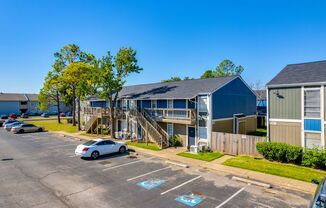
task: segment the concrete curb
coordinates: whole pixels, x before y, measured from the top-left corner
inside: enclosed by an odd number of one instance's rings
[[[263,187],[268,188],[272,188],[271,184],[264,183],[253,180],[251,180],[247,179],[234,176],[233,175],[232,180],[234,180],[250,184],[254,184],[254,185]]]
[[[166,163],[178,166],[186,168],[189,168],[189,165],[181,163],[175,162],[168,160],[166,160],[165,163]]]

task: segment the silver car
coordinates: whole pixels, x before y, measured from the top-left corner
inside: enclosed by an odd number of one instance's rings
[[[36,126],[33,124],[20,124],[22,125],[15,126],[11,128],[11,132],[16,133],[35,132],[40,132],[44,131],[44,128],[40,126]]]
[[[16,122],[6,124],[2,127],[8,131],[10,131],[12,127],[17,126],[22,124],[24,123],[20,121],[16,121]]]

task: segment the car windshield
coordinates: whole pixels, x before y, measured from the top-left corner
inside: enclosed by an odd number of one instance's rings
[[[89,141],[85,143],[82,145],[89,146],[96,143],[96,141]]]

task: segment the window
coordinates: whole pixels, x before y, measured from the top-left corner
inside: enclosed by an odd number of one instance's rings
[[[199,112],[208,112],[208,101],[207,96],[199,96],[199,101],[198,106]]]
[[[205,127],[199,127],[199,138],[202,139],[207,139],[207,128]]]
[[[173,124],[169,123],[167,125],[167,133],[169,136],[173,136]]]
[[[306,89],[304,93],[304,114],[305,118],[320,118],[320,89]]]
[[[157,100],[151,100],[151,108],[157,108]]]
[[[319,133],[311,133],[306,132],[305,135],[305,147],[310,148],[316,147],[320,147],[321,145],[321,134]]]
[[[167,103],[167,108],[173,108],[173,100],[168,100]]]

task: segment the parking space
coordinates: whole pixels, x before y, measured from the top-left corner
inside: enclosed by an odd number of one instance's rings
[[[232,181],[230,176],[226,177],[206,170],[202,170],[194,167],[186,168],[166,163],[161,159],[149,155],[128,153],[122,154],[115,154],[101,157],[96,161],[74,157],[74,150],[80,141],[47,133],[12,135],[13,143],[19,143],[22,147],[29,146],[28,151],[22,150],[26,155],[30,155],[29,159],[20,165],[24,168],[37,164],[36,170],[44,173],[42,180],[48,188],[53,189],[54,193],[59,193],[74,206],[86,207],[92,204],[88,202],[80,203],[81,198],[86,197],[98,198],[103,201],[103,205],[107,204],[113,207],[202,207],[220,208],[225,207],[307,207],[309,196],[283,190],[279,190],[273,193],[266,191],[266,189]],[[0,131],[0,136],[7,133]]]

